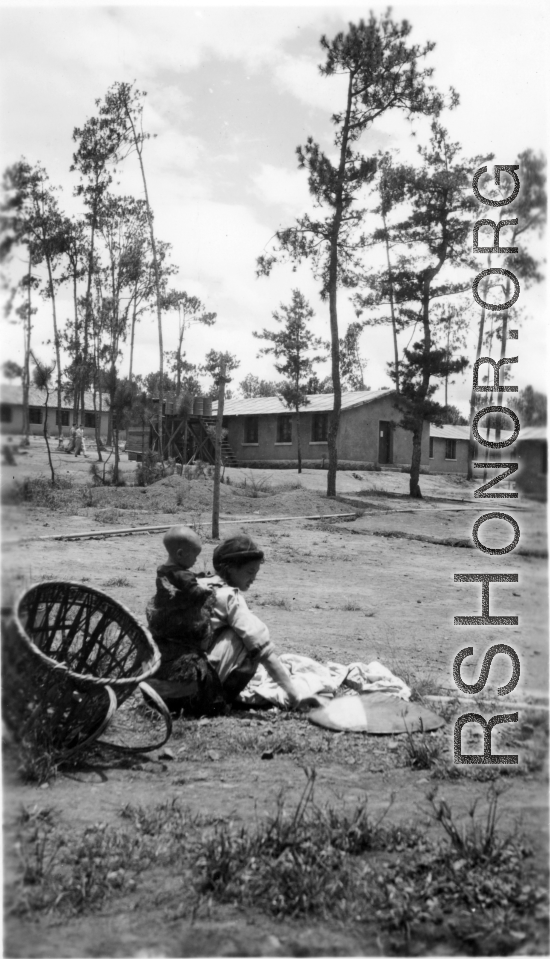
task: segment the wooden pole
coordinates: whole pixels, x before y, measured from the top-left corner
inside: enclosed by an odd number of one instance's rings
[[[102,539],[112,536],[142,534],[165,531],[172,527],[173,523],[143,527],[135,527],[95,530],[79,533],[62,533],[8,541],[3,542],[8,545],[18,544],[25,542],[33,542],[37,539],[41,541],[58,540],[74,540],[90,538]],[[300,516],[266,517],[243,516],[229,520],[223,518],[222,523],[226,525],[240,525],[253,523],[282,522],[290,521],[295,523],[299,520],[316,520],[348,518],[350,519],[357,518],[360,514],[356,512],[347,512],[345,513],[300,515]],[[198,522],[197,526],[205,526],[207,522]],[[192,523],[192,517],[187,522]],[[474,508],[479,512],[479,507]],[[413,512],[407,510],[402,512]],[[514,507],[515,511],[519,507]]]
[[[219,517],[220,495],[220,484],[222,453],[222,430],[225,390],[225,375],[226,365],[223,359],[220,365],[218,388],[218,404],[216,426],[215,449],[214,480],[212,518],[212,539],[219,539]]]

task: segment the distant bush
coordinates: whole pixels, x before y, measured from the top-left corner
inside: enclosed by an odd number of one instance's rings
[[[137,466],[134,475],[134,485],[144,487],[154,484],[165,477],[173,474],[176,469],[175,461],[171,461],[167,464],[162,464],[159,460],[158,454],[148,451],[143,457],[141,462]]]
[[[9,500],[16,503],[31,503],[36,506],[54,509],[62,508],[63,504],[63,491],[73,488],[72,478],[63,476],[56,477],[55,486],[52,486],[51,480],[43,476],[32,478],[26,478],[15,483],[9,495]]]

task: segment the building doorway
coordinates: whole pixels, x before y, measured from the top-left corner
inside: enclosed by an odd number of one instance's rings
[[[391,422],[387,421],[379,421],[379,444],[378,461],[380,465],[391,464],[393,460],[392,451],[392,435]]]

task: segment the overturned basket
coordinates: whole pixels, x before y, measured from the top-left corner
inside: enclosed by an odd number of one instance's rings
[[[76,583],[53,581],[34,585],[20,597],[5,629],[2,670],[3,716],[15,739],[36,751],[46,750],[57,760],[67,757],[99,737],[115,711],[145,679],[153,675],[160,663],[160,654],[149,633],[124,606],[99,590]],[[171,732],[169,727],[163,743]]]

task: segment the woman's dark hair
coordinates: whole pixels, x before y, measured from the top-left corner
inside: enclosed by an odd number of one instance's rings
[[[251,538],[246,534],[237,534],[226,539],[214,550],[213,557],[213,565],[215,570],[225,578],[225,574],[228,567],[233,566],[241,566],[255,560],[262,562],[264,561],[264,553]]]

